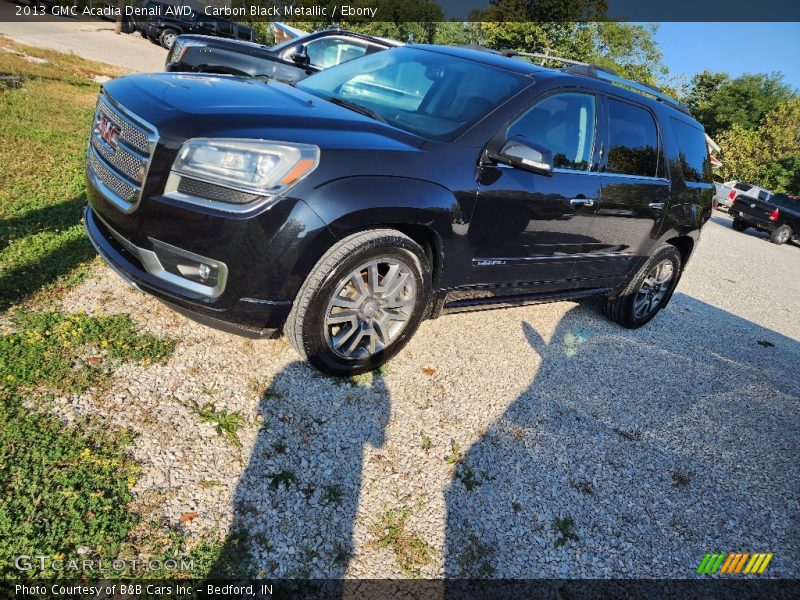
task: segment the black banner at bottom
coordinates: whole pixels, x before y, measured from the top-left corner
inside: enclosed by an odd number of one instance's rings
[[[201,598],[254,600],[289,599],[353,599],[410,598],[424,600],[478,599],[483,600],[547,599],[560,600],[651,598],[699,599],[704,598],[771,599],[800,598],[800,580],[710,578],[686,580],[586,580],[477,580],[455,579],[420,580],[208,580],[202,581],[182,580],[7,580],[0,582],[0,597],[19,599],[58,598],[104,600],[123,600],[143,598],[186,600]]]

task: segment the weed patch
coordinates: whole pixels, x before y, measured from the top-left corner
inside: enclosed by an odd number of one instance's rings
[[[391,549],[403,574],[409,577],[421,577],[421,568],[431,563],[435,555],[435,550],[422,539],[408,530],[407,522],[413,511],[414,507],[406,507],[391,509],[384,512],[370,530],[376,538],[377,547]]]
[[[579,539],[578,535],[574,532],[575,522],[571,516],[568,515],[564,517],[554,517],[554,527],[556,531],[560,536],[554,543],[556,548],[560,547],[566,544],[569,540],[578,541]]]
[[[82,313],[40,312],[18,311],[12,317],[14,331],[0,336],[0,387],[9,390],[28,390],[43,388],[56,392],[81,392],[94,385],[98,385],[114,363],[129,361],[147,364],[164,360],[170,356],[176,341],[139,333],[135,324],[128,315],[92,316]]]

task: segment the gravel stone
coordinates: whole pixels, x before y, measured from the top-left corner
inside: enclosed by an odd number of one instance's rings
[[[293,576],[382,578],[407,576],[392,549],[376,544],[376,532],[389,510],[408,508],[404,531],[431,547],[430,558],[413,565],[413,574],[429,577],[463,575],[502,577],[691,577],[706,551],[774,552],[770,576],[799,577],[800,386],[797,375],[800,364],[800,248],[774,245],[758,234],[732,232],[727,216],[714,216],[667,310],[642,329],[629,332],[605,320],[591,302],[566,302],[450,316],[423,323],[413,341],[389,364],[387,373],[346,380],[328,379],[299,361],[284,339],[251,341],[202,327],[128,287],[105,266],[62,299],[62,310],[131,314],[144,331],[180,340],[174,355],[163,365],[123,365],[114,372],[108,391],[61,398],[58,403],[66,416],[95,412],[136,432],[132,453],[143,470],[134,489],[138,510],[146,517],[174,523],[187,511],[200,516],[181,526],[196,534],[244,526],[253,538],[253,560],[266,576]],[[219,436],[192,408],[194,402],[242,413],[241,449]],[[554,520],[568,517],[575,523],[562,545]]]

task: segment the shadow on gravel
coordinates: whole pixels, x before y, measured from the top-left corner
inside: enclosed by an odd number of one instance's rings
[[[239,480],[233,501],[234,523],[218,562],[211,573],[219,578],[246,574],[284,578],[342,578],[353,553],[352,533],[361,487],[362,460],[365,445],[383,447],[390,410],[389,395],[381,376],[374,372],[351,379],[327,378],[302,362],[291,364],[278,374],[263,395],[259,411],[263,421],[247,465]],[[244,556],[253,555],[253,564],[245,565]]]
[[[569,311],[550,336],[525,322],[520,325],[532,351],[542,359],[535,380],[467,452],[446,493],[447,521],[444,570],[447,577],[691,577],[706,551],[774,552],[771,576],[797,577],[800,557],[797,506],[800,476],[800,381],[800,344],[796,341],[687,296],[677,293],[667,310],[642,330],[625,330],[607,322],[586,306]]]

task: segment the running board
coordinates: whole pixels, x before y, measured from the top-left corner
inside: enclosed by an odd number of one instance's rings
[[[571,300],[594,296],[611,292],[613,288],[604,287],[553,293],[531,294],[456,300],[444,304],[441,314],[449,314],[463,312],[513,307],[567,300]]]

